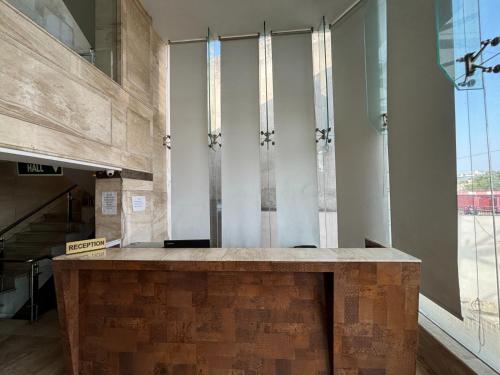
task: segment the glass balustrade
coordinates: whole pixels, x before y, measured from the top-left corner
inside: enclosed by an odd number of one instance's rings
[[[9,3],[61,42],[98,68],[114,80],[117,80],[117,0],[90,0],[85,2],[76,0],[8,0]]]

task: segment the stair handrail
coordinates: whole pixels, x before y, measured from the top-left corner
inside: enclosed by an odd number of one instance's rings
[[[11,224],[1,230],[0,231],[0,237],[14,228],[23,222],[39,212],[63,196],[69,193],[73,190],[79,185],[75,184],[66,189],[65,190],[38,207],[34,209],[17,220]]]
[[[29,258],[24,260],[20,259],[10,258],[4,258],[0,259],[0,264],[7,263],[25,263],[30,265],[29,275],[29,295],[30,319],[31,324],[38,319],[38,278],[40,273],[39,270],[39,262],[47,259],[52,260],[51,256],[44,255],[42,256]]]

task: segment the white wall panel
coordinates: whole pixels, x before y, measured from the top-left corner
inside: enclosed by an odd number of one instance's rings
[[[433,2],[416,2],[409,0],[388,1],[388,101],[389,125],[389,152],[392,228],[393,246],[422,259],[422,293],[459,318],[461,314],[457,258],[458,239],[457,226],[457,197],[455,129],[454,88],[439,68],[436,53],[437,44]]]
[[[209,206],[208,146],[207,89],[207,67],[206,63],[207,55],[205,42],[170,46],[170,57],[171,139],[171,167],[172,205],[171,209],[172,221],[172,239],[210,239]]]
[[[286,35],[273,37],[272,44],[273,62],[274,108],[276,136],[276,171],[277,221],[279,245],[285,247],[290,247],[298,245],[319,245],[318,193],[317,188],[314,98],[311,34],[300,34],[298,35]]]
[[[334,91],[335,148],[336,156],[338,209],[339,247],[364,247],[365,238],[384,244],[390,243],[389,235],[387,194],[384,189],[384,138],[370,122],[367,109],[366,77],[364,31],[365,6],[360,6],[345,19],[331,30],[332,34],[333,77]]]
[[[259,247],[261,240],[261,200],[259,145],[260,116],[259,101],[259,60],[258,39],[247,39],[222,42],[221,47],[221,119],[223,134],[222,159],[222,246],[227,247]]]

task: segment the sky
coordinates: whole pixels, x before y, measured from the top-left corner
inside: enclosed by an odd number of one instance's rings
[[[488,164],[486,122],[488,123],[489,133],[489,141],[491,153],[491,169],[500,171],[500,74],[483,74],[485,90],[456,90],[455,94],[456,114],[457,167],[457,173],[466,173],[471,171],[488,171]],[[482,40],[500,36],[500,0],[479,0],[479,26]],[[499,54],[485,65],[493,65],[500,64],[500,46],[494,47],[489,46],[482,56],[486,59]],[[454,0],[458,2],[464,1],[470,4],[477,0]],[[469,133],[469,120],[471,125]],[[467,157],[472,154],[472,158]]]

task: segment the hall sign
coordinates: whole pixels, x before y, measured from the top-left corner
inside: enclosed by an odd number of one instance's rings
[[[63,176],[63,171],[62,167],[44,165],[40,164],[30,163],[25,163],[19,162],[17,165],[18,176]]]
[[[66,243],[66,254],[74,254],[93,251],[97,250],[101,250],[106,248],[106,238],[98,238],[96,239],[85,240],[70,242]]]

